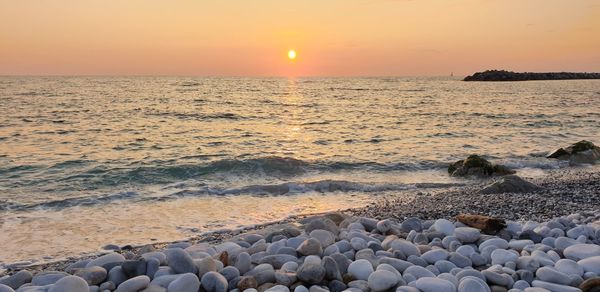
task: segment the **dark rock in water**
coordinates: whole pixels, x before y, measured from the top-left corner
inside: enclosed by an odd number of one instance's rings
[[[596,146],[591,142],[583,140],[569,146],[565,148],[560,148],[555,151],[546,157],[549,158],[553,158],[561,160],[568,160],[572,164],[594,164],[600,161],[600,147]]]
[[[465,77],[463,81],[516,81],[539,80],[559,80],[582,79],[600,79],[600,73],[588,73],[558,72],[539,73],[529,72],[514,72],[503,70],[487,70],[483,72],[477,72],[470,76]]]
[[[506,223],[505,220],[494,218],[488,216],[467,214],[459,214],[456,218],[458,221],[464,224],[481,230],[485,233],[490,234],[495,234],[500,230],[506,227]]]
[[[477,155],[470,155],[467,159],[461,160],[451,164],[448,168],[448,173],[452,176],[486,176],[514,174],[514,171],[504,166],[500,165],[493,164],[481,157]]]
[[[533,192],[540,191],[542,188],[532,183],[527,181],[516,175],[508,175],[503,177],[479,191],[479,193],[486,194],[512,193],[528,193]]]

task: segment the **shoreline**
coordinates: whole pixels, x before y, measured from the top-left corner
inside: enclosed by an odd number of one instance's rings
[[[326,212],[297,215],[291,215],[283,219],[231,229],[221,229],[203,232],[185,239],[175,241],[155,242],[138,245],[125,245],[119,249],[102,251],[45,262],[21,265],[17,262],[0,267],[0,277],[24,270],[39,272],[54,270],[62,271],[71,264],[84,259],[92,259],[114,251],[122,253],[130,253],[139,257],[140,251],[151,246],[155,249],[159,249],[182,242],[218,244],[247,234],[256,233],[261,234],[285,226],[301,226],[300,222],[304,219],[332,213],[337,213],[349,216],[382,219],[392,218],[401,220],[411,217],[416,217],[423,220],[444,218],[452,220],[460,213],[487,215],[507,220],[526,221],[546,220],[575,213],[600,211],[600,165],[561,168],[547,171],[546,175],[530,180],[544,188],[541,192],[520,194],[496,194],[488,195],[480,194],[476,192],[496,178],[486,179],[476,184],[452,187],[444,189],[410,190],[399,192],[397,196],[388,196],[381,198],[374,196],[373,202],[361,207],[342,209]],[[556,206],[556,201],[567,198],[569,190],[578,193],[572,197],[578,201],[565,205],[560,205],[560,209],[554,209],[554,216],[543,210],[548,206]],[[529,210],[531,213],[527,214],[511,212],[503,203],[511,202],[517,197],[517,203],[511,206]],[[535,205],[519,203],[549,198],[554,204]],[[469,203],[455,205],[451,202],[461,201]],[[493,205],[503,207],[499,210],[491,210]],[[410,192],[417,193],[413,196],[406,196]]]

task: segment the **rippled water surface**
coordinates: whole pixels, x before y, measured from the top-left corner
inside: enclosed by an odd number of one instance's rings
[[[441,78],[333,78],[267,79],[156,77],[47,77],[0,77],[0,247],[0,262],[34,259],[47,255],[57,257],[93,250],[107,243],[121,244],[180,239],[189,236],[189,230],[206,230],[244,225],[283,218],[288,215],[360,206],[374,196],[410,189],[469,183],[447,177],[444,166],[474,152],[529,173],[560,166],[542,157],[549,151],[584,138],[600,144],[600,80],[470,83]]]

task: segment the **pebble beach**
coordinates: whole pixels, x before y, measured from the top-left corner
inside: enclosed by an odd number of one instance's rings
[[[0,279],[0,291],[244,291],[248,292],[265,291],[399,291],[407,292],[544,291],[597,291],[600,281],[600,172],[597,166],[559,169],[532,180],[542,190],[528,193],[480,194],[481,188],[499,178],[493,178],[480,184],[426,193],[418,193],[409,199],[405,196],[377,200],[364,207],[317,215],[291,218],[242,230],[220,230],[185,241],[137,246],[106,246],[115,250],[102,255],[34,266],[8,268]],[[466,213],[484,215],[505,220],[506,226],[492,234],[457,221],[455,216]]]

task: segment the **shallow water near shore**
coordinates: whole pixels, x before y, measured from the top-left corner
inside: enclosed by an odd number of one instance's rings
[[[444,170],[447,163],[475,153],[517,169],[522,174],[537,176],[564,165],[544,158],[548,152],[582,139],[595,141],[600,135],[600,80],[540,81],[512,83],[467,83],[445,78],[309,78],[289,79],[265,78],[113,77],[0,77],[0,247],[0,262],[7,263],[22,260],[43,260],[43,256],[62,257],[93,251],[108,243],[131,244],[182,239],[198,232],[278,220],[290,215],[359,207],[380,196],[427,188],[442,188],[473,183],[448,177]]]

